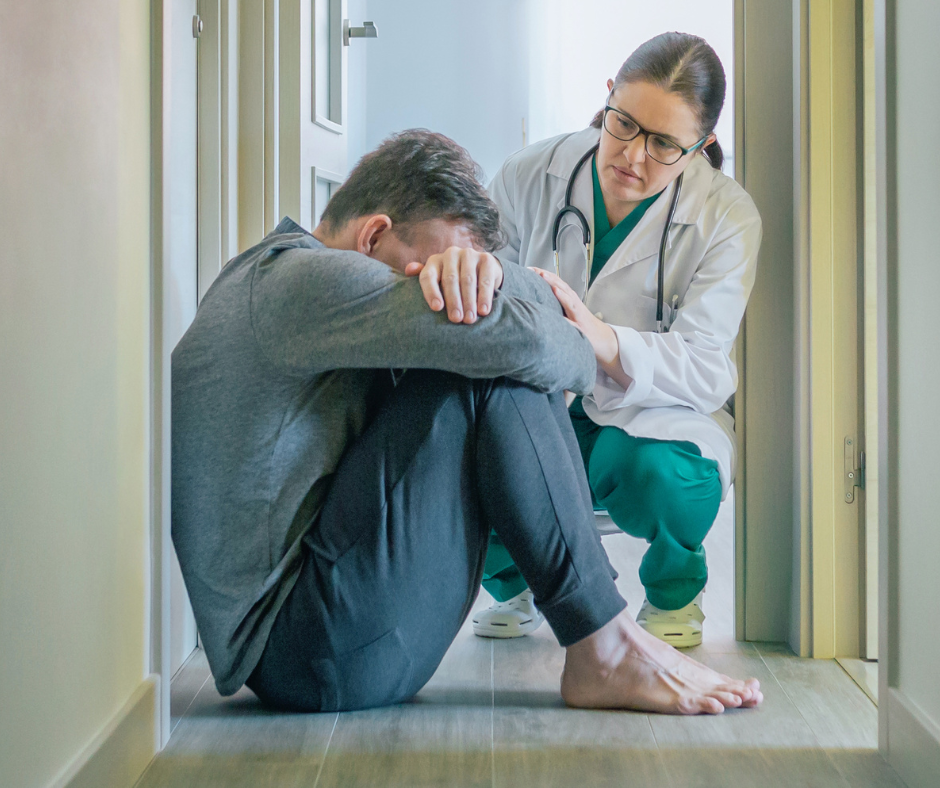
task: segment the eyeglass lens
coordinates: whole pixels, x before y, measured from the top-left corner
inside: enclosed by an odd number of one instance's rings
[[[655,134],[647,134],[645,145],[648,156],[663,164],[673,164],[683,156],[680,148],[668,140]],[[640,132],[639,126],[629,118],[614,111],[608,109],[605,113],[605,128],[612,136],[623,141],[629,141],[635,138]]]

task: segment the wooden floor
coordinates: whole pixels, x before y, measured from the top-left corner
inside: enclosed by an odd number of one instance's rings
[[[477,786],[514,788],[668,786],[687,788],[730,786],[849,788],[904,787],[877,753],[877,708],[836,661],[799,660],[784,645],[737,643],[732,638],[732,560],[730,508],[726,508],[706,542],[711,576],[705,599],[706,637],[702,647],[689,651],[700,660],[731,675],[758,677],[766,699],[760,709],[730,711],[719,717],[682,718],[632,713],[564,709],[558,690],[563,653],[546,625],[529,637],[511,641],[477,639],[466,624],[434,677],[412,703],[370,711],[338,714],[296,715],[268,712],[246,688],[230,699],[216,693],[203,654],[198,651],[173,682],[173,733],[170,743],[141,779],[139,788],[392,786]],[[604,538],[604,544],[621,576],[617,584],[635,612],[644,597],[635,573],[644,547],[623,534]],[[490,603],[482,593],[476,606]]]

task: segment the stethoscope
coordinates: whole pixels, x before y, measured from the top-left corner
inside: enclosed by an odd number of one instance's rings
[[[594,146],[581,157],[572,170],[565,193],[565,200],[554,221],[552,236],[552,248],[554,259],[555,272],[560,278],[560,269],[558,247],[558,238],[562,230],[561,221],[566,214],[572,214],[580,225],[585,253],[586,264],[585,283],[581,301],[586,300],[591,274],[593,258],[593,246],[591,242],[590,226],[582,211],[571,203],[572,193],[575,181],[582,167],[598,150],[599,144]],[[665,254],[669,231],[674,217],[682,185],[683,173],[675,181],[675,187],[661,239],[658,262],[658,284],[656,322],[658,334],[663,332]]]

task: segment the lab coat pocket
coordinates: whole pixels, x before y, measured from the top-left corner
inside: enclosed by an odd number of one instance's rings
[[[635,300],[634,309],[635,323],[629,325],[639,331],[656,331],[657,327],[656,313],[657,309],[657,299],[644,295],[638,295]],[[674,310],[667,301],[663,305],[663,325],[666,330],[673,324]]]

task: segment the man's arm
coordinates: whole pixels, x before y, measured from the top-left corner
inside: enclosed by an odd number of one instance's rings
[[[301,375],[341,368],[428,368],[449,371],[473,378],[510,377],[542,391],[571,390],[587,394],[593,387],[596,375],[594,353],[586,339],[564,317],[550,289],[533,273],[519,268],[506,278],[502,290],[494,297],[491,314],[471,325],[452,324],[444,314],[428,310],[417,278],[400,276],[384,265],[357,253],[335,250],[290,249],[267,259],[256,269],[252,285],[251,312],[255,336],[266,356],[276,365]]]

